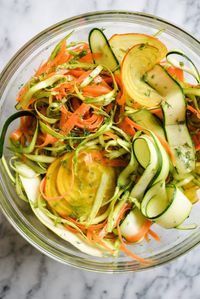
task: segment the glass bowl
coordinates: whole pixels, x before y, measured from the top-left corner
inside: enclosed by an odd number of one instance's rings
[[[159,30],[163,29],[163,33],[158,37],[171,49],[178,48],[185,52],[195,63],[198,67],[200,64],[200,43],[193,37],[183,30],[161,19],[147,14],[122,11],[106,11],[81,15],[61,22],[43,31],[23,46],[10,61],[1,73],[0,80],[0,127],[2,128],[4,122],[15,110],[15,99],[19,89],[24,82],[26,82],[42,62],[47,58],[55,44],[74,29],[72,40],[87,40],[88,32],[94,27],[104,28],[105,32],[108,37],[115,33],[121,33],[134,32],[150,34],[154,34]],[[83,253],[58,237],[39,222],[33,214],[28,204],[19,199],[1,163],[0,162],[0,205],[7,218],[16,230],[29,242],[39,250],[50,257],[63,263],[85,269],[102,272],[121,272],[136,271],[160,265],[169,261],[183,254],[200,242],[200,227],[190,231],[170,230],[165,230],[155,225],[154,229],[162,237],[160,242],[153,241],[140,243],[133,246],[134,252],[143,257],[151,259],[152,263],[143,265],[126,256],[122,255],[116,258],[111,257],[105,258],[96,258]],[[189,220],[193,223],[200,224],[199,209],[198,203],[196,204]],[[4,151],[5,157],[8,158],[9,154],[5,144]]]

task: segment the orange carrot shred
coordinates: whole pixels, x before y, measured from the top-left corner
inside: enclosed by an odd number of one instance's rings
[[[110,92],[110,88],[104,86],[100,84],[99,85],[91,84],[87,86],[82,89],[83,93],[83,94],[86,98],[88,95],[88,97],[92,96],[90,97],[95,97],[99,96],[104,95]]]
[[[147,220],[146,220],[142,226],[139,232],[131,236],[127,236],[125,237],[127,241],[132,242],[136,242],[138,241],[146,235],[146,234],[150,229],[151,223],[152,225],[151,221]]]
[[[136,260],[142,264],[151,264],[151,261],[146,259],[142,258],[134,253],[130,250],[128,249],[124,243],[124,241],[120,246],[121,251],[122,251],[128,256],[135,260]]]
[[[75,70],[70,70],[69,73],[74,76],[77,77],[79,77],[83,75],[84,73],[85,75],[85,70],[81,69],[73,69]]]
[[[117,135],[113,133],[108,131],[109,132],[106,132],[103,134],[109,137],[114,140],[115,140],[119,137]]]
[[[160,241],[160,238],[157,233],[156,234],[153,230],[149,229],[148,234],[150,234],[156,241]]]
[[[176,166],[176,159],[167,141],[161,137],[157,134],[155,134],[156,136],[159,140],[162,145],[163,146],[170,157],[173,165]]]
[[[110,167],[108,166],[113,167],[123,167],[127,166],[128,162],[125,160],[123,160],[119,158],[113,159],[111,160],[103,156],[103,152],[102,151],[98,151],[94,150],[91,152],[92,158],[92,159],[98,162],[103,164],[104,165]]]
[[[119,225],[119,221],[118,220],[117,226],[117,230],[120,242],[121,242],[120,248],[126,255],[131,257],[132,259],[136,260],[142,264],[149,264],[150,262],[150,261],[140,257],[141,256],[139,256],[135,254],[130,250],[127,248],[123,240],[120,229]]]
[[[74,228],[69,225],[65,224],[64,223],[64,227],[69,231],[75,234],[76,234],[79,232]]]
[[[63,40],[60,46],[60,50],[56,56],[52,61],[50,60],[49,60],[40,66],[35,75],[35,76],[39,76],[44,73],[47,72],[53,68],[51,67],[54,67],[60,64],[62,64],[66,62],[70,59],[71,55],[66,51],[66,40]]]
[[[193,113],[194,114],[200,119],[200,114],[196,109],[189,105],[187,105],[187,109]]]
[[[115,75],[115,79],[117,83],[120,88],[121,92],[121,96],[118,98],[117,99],[117,103],[120,105],[124,105],[126,101],[125,91],[124,90],[121,78],[119,75]]]
[[[185,80],[184,79],[184,74],[182,69],[175,67],[169,67],[168,69],[167,67],[167,71],[171,76],[175,76],[181,81]]]
[[[43,142],[43,143],[38,146],[38,147],[42,148],[40,147],[44,147],[50,144],[54,144],[58,139],[47,133],[47,134],[44,135],[46,136],[42,136]]]
[[[22,128],[19,128],[15,130],[10,134],[10,138],[14,141],[19,141],[23,133],[21,129]]]
[[[131,136],[134,136],[135,134],[134,126],[129,122],[129,118],[127,117],[126,117],[118,124],[119,128],[120,128],[126,133]]]
[[[87,54],[79,59],[80,62],[87,63],[93,63],[94,59],[98,59],[102,57],[102,54],[100,53],[87,53]]]
[[[87,70],[89,71],[85,71],[76,81],[79,85],[84,79],[88,77],[91,72],[91,70]]]
[[[195,146],[195,150],[198,151],[200,150],[200,144],[199,144]]]
[[[99,127],[102,123],[104,119],[105,118],[101,115],[98,115],[94,114],[88,119],[78,119],[76,123],[76,126],[83,129],[90,131],[93,131]]]
[[[113,108],[113,103],[112,102],[105,107],[105,112],[108,114]]]
[[[85,113],[89,111],[90,107],[88,104],[82,103],[77,110],[73,113],[71,115],[63,125],[62,125],[61,129],[65,134],[69,134],[69,132],[73,129],[76,124],[76,123],[79,119],[85,115]]]
[[[162,109],[158,108],[159,109],[153,109],[149,111],[154,114],[160,118],[161,119],[163,119],[163,114]]]
[[[28,86],[24,85],[26,86],[23,86],[18,95],[16,99],[18,103],[19,102],[21,101],[21,100],[28,90]]]
[[[195,147],[199,145],[200,141],[199,143],[199,139],[197,135],[193,135],[192,138],[192,139],[194,143]]]

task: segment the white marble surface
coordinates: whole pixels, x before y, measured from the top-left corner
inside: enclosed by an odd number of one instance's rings
[[[65,299],[101,299],[105,298],[114,299],[120,298],[125,299],[145,298],[150,299],[179,299],[200,298],[200,248],[193,249],[190,253],[167,265],[146,272],[116,275],[94,274],[62,265],[46,257],[36,250],[18,235],[0,212],[0,299],[47,299]],[[61,20],[81,13],[98,10],[115,9],[133,10],[146,12],[163,17],[179,25],[193,33],[196,37],[200,38],[200,0],[194,0],[75,0],[71,1],[67,0],[0,0],[0,70],[21,45],[37,33],[46,27]]]

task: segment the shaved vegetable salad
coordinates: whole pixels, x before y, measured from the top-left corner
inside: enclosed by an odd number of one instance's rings
[[[17,96],[16,113],[10,116],[5,123],[0,138],[0,156],[7,172],[15,187],[18,195],[30,205],[38,220],[61,238],[69,242],[81,251],[91,255],[101,257],[110,255],[117,256],[121,251],[141,263],[149,262],[142,257],[137,256],[128,245],[148,241],[150,237],[159,242],[160,238],[152,227],[158,225],[166,229],[192,229],[196,226],[183,224],[190,214],[193,204],[197,202],[200,183],[200,74],[191,59],[179,50],[170,50],[156,37],[139,33],[115,34],[108,40],[102,30],[95,28],[90,31],[87,41],[69,41],[73,32],[57,44],[47,61],[41,64],[36,72],[22,88]],[[3,155],[3,146],[9,124],[18,118],[20,123],[9,136],[9,146],[12,156],[8,164]]]

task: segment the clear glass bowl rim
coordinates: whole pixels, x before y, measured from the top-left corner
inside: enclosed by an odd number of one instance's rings
[[[45,243],[45,237],[43,240],[36,236],[33,231],[28,231],[24,224],[15,213],[13,208],[6,202],[6,191],[1,181],[0,183],[0,196],[2,200],[0,202],[0,207],[7,219],[18,232],[32,245],[46,255],[62,263],[87,270],[106,273],[113,272],[117,273],[142,270],[154,267],[168,262],[184,254],[200,243],[200,236],[199,231],[194,234],[190,237],[184,240],[184,242],[180,243],[170,252],[156,255],[154,264],[147,266],[143,266],[134,261],[128,266],[124,267],[123,264],[112,269],[112,265],[104,265],[87,262],[84,258],[84,261],[76,257],[70,256],[64,257],[59,251]],[[31,39],[21,47],[5,66],[0,75],[0,99],[5,89],[7,84],[15,71],[28,56],[43,40],[48,34],[48,38],[55,37],[59,33],[66,30],[66,26],[70,24],[77,23],[83,19],[83,18],[89,20],[95,18],[99,18],[103,19],[106,17],[114,17],[116,22],[118,17],[134,17],[144,19],[148,19],[159,24],[163,24],[168,29],[174,30],[181,33],[185,38],[192,42],[194,48],[200,50],[200,42],[189,33],[183,29],[168,21],[156,16],[144,13],[119,10],[109,10],[104,11],[90,12],[66,19],[51,26],[42,31]]]

